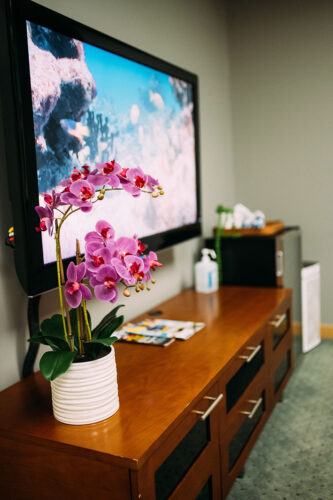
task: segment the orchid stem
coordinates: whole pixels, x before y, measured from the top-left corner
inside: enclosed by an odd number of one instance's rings
[[[66,299],[64,301],[64,305],[66,314],[67,322],[68,334],[68,338],[71,352],[74,352],[74,347],[70,317],[68,305]],[[61,249],[59,244],[59,250],[58,248],[59,253],[60,269],[60,274],[61,280],[62,290],[63,292],[65,281],[64,272],[62,259],[61,254]],[[60,225],[59,228],[60,230]]]
[[[90,342],[92,339],[91,331],[88,318],[86,306],[86,301],[84,300],[82,300],[82,305],[85,322],[85,324],[87,336],[88,338],[86,339]]]
[[[80,353],[80,354],[84,354],[84,350],[83,346],[84,338],[83,319],[82,314],[82,305],[78,305],[80,306],[77,309],[77,335]],[[81,256],[80,243],[78,239],[76,241],[76,265],[78,266],[81,262]]]
[[[56,233],[55,237],[56,241],[56,251],[57,271],[58,283],[59,297],[61,312],[63,324],[64,334],[65,339],[67,343],[69,343],[66,325],[64,307],[63,301],[62,286],[61,276],[60,263],[61,258],[60,241],[60,237],[58,225],[57,220],[56,223]]]
[[[77,311],[77,334],[79,350],[80,354],[83,354],[83,343],[82,339],[83,333],[82,314],[82,312],[81,307],[78,307],[76,311]]]

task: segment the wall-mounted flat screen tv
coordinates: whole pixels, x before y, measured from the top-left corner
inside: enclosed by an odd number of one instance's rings
[[[160,250],[200,234],[198,123],[198,83],[195,75],[132,47],[32,2],[8,0],[7,7],[8,48],[6,52],[8,68],[7,88],[3,88],[5,113],[11,115],[6,134],[9,185],[14,216],[16,266],[20,280],[28,295],[35,295],[56,287],[55,256],[54,241],[45,233],[37,233],[38,217],[33,208],[44,200],[42,194],[49,192],[72,173],[74,167],[116,160],[123,168],[139,167],[157,179],[166,194],[155,201],[150,195],[133,198],[122,193],[113,192],[88,215],[78,211],[62,228],[62,247],[63,257],[67,263],[74,257],[73,243],[77,237],[83,244],[84,233],[94,229],[97,220],[106,219],[113,225],[117,236],[132,236],[136,233],[151,250]]]

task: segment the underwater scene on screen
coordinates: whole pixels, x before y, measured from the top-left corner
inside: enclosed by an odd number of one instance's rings
[[[191,84],[121,56],[69,37],[37,24],[27,21],[28,50],[37,169],[38,190],[40,194],[48,192],[71,174],[74,167],[87,165],[94,169],[95,162],[107,162],[115,159],[124,168],[140,167],[147,173],[158,179],[166,194],[157,200],[145,195],[135,199],[124,192],[112,192],[88,214],[77,213],[64,225],[62,237],[63,258],[74,256],[73,241],[94,228],[96,221],[102,218],[107,220],[113,225],[118,236],[148,236],[197,221],[196,186],[195,138],[193,111],[194,104]],[[44,263],[54,262],[55,258],[54,242],[44,233],[42,239]]]

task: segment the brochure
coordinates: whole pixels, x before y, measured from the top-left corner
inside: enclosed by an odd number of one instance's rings
[[[191,321],[185,321],[162,319],[154,319],[149,318],[137,323],[129,323],[124,326],[121,331],[121,337],[131,335],[133,340],[139,336],[144,336],[145,338],[154,337],[152,338],[185,340],[189,338],[204,327],[206,325],[201,322],[199,323]],[[137,339],[142,343],[149,343],[149,342],[139,338]]]
[[[139,335],[131,333],[127,334],[127,332],[120,337],[119,341],[124,342],[136,343],[153,345],[156,346],[160,346],[164,347],[168,345],[173,342],[174,342],[175,338],[166,338],[154,336]]]

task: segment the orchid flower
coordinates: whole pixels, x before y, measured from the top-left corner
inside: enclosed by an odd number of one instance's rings
[[[92,273],[96,273],[99,268],[100,267],[105,264],[110,264],[113,256],[112,252],[109,248],[100,246],[94,249],[91,253],[87,251],[87,246],[89,250],[89,243],[86,247],[86,268]],[[90,244],[91,246],[95,246],[94,244]]]
[[[92,210],[93,206],[90,200],[92,199],[95,194],[94,186],[85,180],[80,180],[73,182],[68,188],[68,192],[66,189],[61,195],[61,201],[66,204],[75,206],[80,208],[84,212],[89,212]]]
[[[147,176],[140,167],[129,169],[126,173],[126,178],[128,182],[123,184],[123,189],[132,195],[132,196],[137,197],[141,195],[141,189],[145,187],[147,182]]]
[[[113,303],[117,300],[118,296],[118,290],[116,286],[120,279],[114,267],[110,265],[102,265],[98,270],[96,274],[90,280],[90,284],[94,289],[94,293],[98,300],[105,302],[109,302]]]
[[[52,236],[53,232],[53,220],[54,216],[53,209],[49,206],[47,205],[46,207],[36,206],[35,209],[37,213],[40,218],[40,222],[39,227],[35,227],[37,232],[42,232],[47,230],[49,235]]]
[[[115,258],[111,259],[111,263],[114,267],[116,271],[123,279],[126,285],[134,285],[140,278],[142,279],[144,275],[144,266],[143,259],[134,255],[126,255],[123,259]]]
[[[65,179],[59,183],[59,186],[67,188],[68,187],[73,183],[80,180],[85,180],[90,173],[90,168],[86,165],[85,165],[81,167],[82,169],[81,171],[74,167],[73,171],[69,178]]]
[[[151,251],[148,255],[144,256],[143,255],[144,269],[144,274],[143,281],[150,281],[151,279],[151,271],[155,271],[156,266],[157,267],[162,267],[162,264],[158,261],[156,253]]]
[[[112,187],[116,188],[120,185],[120,180],[117,175],[121,170],[121,166],[113,160],[113,161],[106,163],[95,163],[96,168],[88,177],[88,181],[95,186],[102,186],[107,184]]]
[[[86,243],[96,242],[106,247],[110,241],[114,239],[114,229],[107,221],[101,220],[96,223],[95,227],[96,231],[93,231],[86,234],[85,239]]]
[[[69,305],[73,308],[77,308],[81,303],[82,299],[89,300],[93,297],[89,288],[81,283],[85,275],[86,268],[85,263],[81,263],[77,266],[71,261],[67,269],[67,281],[65,285],[65,293],[66,299]]]

